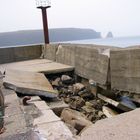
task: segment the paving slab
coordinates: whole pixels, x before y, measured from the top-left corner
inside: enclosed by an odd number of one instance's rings
[[[57,121],[59,122],[53,122],[45,124],[40,125],[36,128],[38,129],[40,134],[45,138],[48,140],[74,140],[73,136],[69,129],[68,128],[62,121]]]
[[[41,96],[48,97],[52,98],[57,97],[58,93],[57,91],[53,90],[52,86],[51,85],[47,79],[44,75],[45,74],[30,72],[14,70],[7,70],[6,73],[6,75],[4,79],[4,86],[7,88],[13,89],[15,91],[22,94],[31,95],[36,95]]]
[[[33,60],[30,60],[26,61],[18,62],[3,64],[0,65],[0,71],[4,72],[5,71],[8,69],[11,69],[23,71],[38,72],[41,72],[47,74],[52,73],[56,73],[70,71],[74,70],[74,67],[72,66],[66,65],[59,63],[54,62],[46,59],[37,59]]]
[[[136,109],[136,110],[126,113],[119,115],[116,116],[108,119],[101,120],[89,127],[82,131],[81,136],[79,140],[93,140],[94,137],[94,140],[139,140],[140,138],[140,132],[139,134],[140,126],[140,119],[139,115],[140,113],[140,109]]]

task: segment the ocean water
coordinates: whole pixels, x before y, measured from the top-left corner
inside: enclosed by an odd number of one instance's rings
[[[65,43],[69,43],[84,44],[92,44],[103,45],[107,45],[112,46],[119,47],[123,48],[131,46],[140,45],[140,36],[135,36],[137,37],[119,37],[111,38],[95,39],[84,40],[70,41],[69,41]]]

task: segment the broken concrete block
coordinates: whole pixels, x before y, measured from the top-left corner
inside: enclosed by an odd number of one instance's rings
[[[115,107],[116,107],[122,110],[127,112],[130,111],[134,110],[134,108],[128,105],[123,103],[124,102],[118,102],[107,97],[100,94],[96,95],[98,96],[98,98],[114,106]]]
[[[74,140],[73,136],[69,129],[68,128],[62,121],[57,121],[59,122],[53,122],[45,124],[38,125],[36,129],[37,129],[38,132],[39,130],[40,135],[41,135],[48,140]]]
[[[7,70],[6,73],[6,75],[4,79],[4,86],[8,88],[12,89],[19,93],[23,95],[34,95],[47,97],[52,98],[54,98],[58,96],[58,92],[54,90],[53,89],[51,85],[44,75],[45,74],[30,72],[14,70]]]
[[[75,52],[76,58],[75,66],[76,68],[76,74],[77,74],[82,77],[88,79],[93,79],[98,83],[102,85],[105,85],[107,81],[108,69],[109,61],[109,57],[106,55],[99,52],[102,52],[102,49],[99,48],[95,48],[95,47],[91,45],[92,46],[80,46],[76,47],[76,54]]]
[[[48,123],[62,120],[60,118],[56,116],[52,110],[42,110],[44,111],[40,111],[42,112],[41,116],[35,119],[33,124],[36,125]]]
[[[107,118],[110,118],[115,116],[119,114],[118,113],[110,108],[105,106],[104,105],[102,110],[104,114]]]

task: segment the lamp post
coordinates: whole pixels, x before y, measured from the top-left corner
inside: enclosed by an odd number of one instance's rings
[[[47,9],[51,7],[51,5],[50,0],[36,0],[36,2],[37,8],[41,9],[42,13],[43,27],[44,32],[44,36],[45,44],[49,44],[49,32],[48,28],[47,13]]]

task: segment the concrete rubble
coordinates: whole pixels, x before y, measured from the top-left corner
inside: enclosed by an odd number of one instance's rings
[[[11,140],[17,138],[17,140],[21,140],[25,135],[25,139],[32,139],[37,140],[41,139],[54,140],[60,139],[61,140],[89,140],[94,138],[96,140],[105,139],[109,140],[116,139],[124,140],[122,139],[139,139],[139,125],[140,121],[138,115],[140,111],[139,109],[140,105],[139,72],[139,48],[134,49],[130,48],[126,49],[113,48],[106,46],[90,45],[64,44],[55,44],[51,47],[47,46],[43,49],[42,57],[51,60],[39,59],[21,62],[5,64],[1,65],[0,69],[4,72],[5,76],[4,83],[5,88],[1,87],[5,97],[5,116],[3,113],[0,118],[0,122],[5,122],[4,125],[6,131],[0,135],[0,139],[5,140]],[[57,91],[57,97],[52,95]],[[4,124],[0,123],[0,127],[2,128]],[[43,83],[38,76],[43,78]],[[10,88],[14,90],[4,89],[6,88]],[[0,106],[2,106],[3,102],[0,102]],[[10,60],[5,59],[8,63]],[[0,98],[4,98],[1,95]]]

